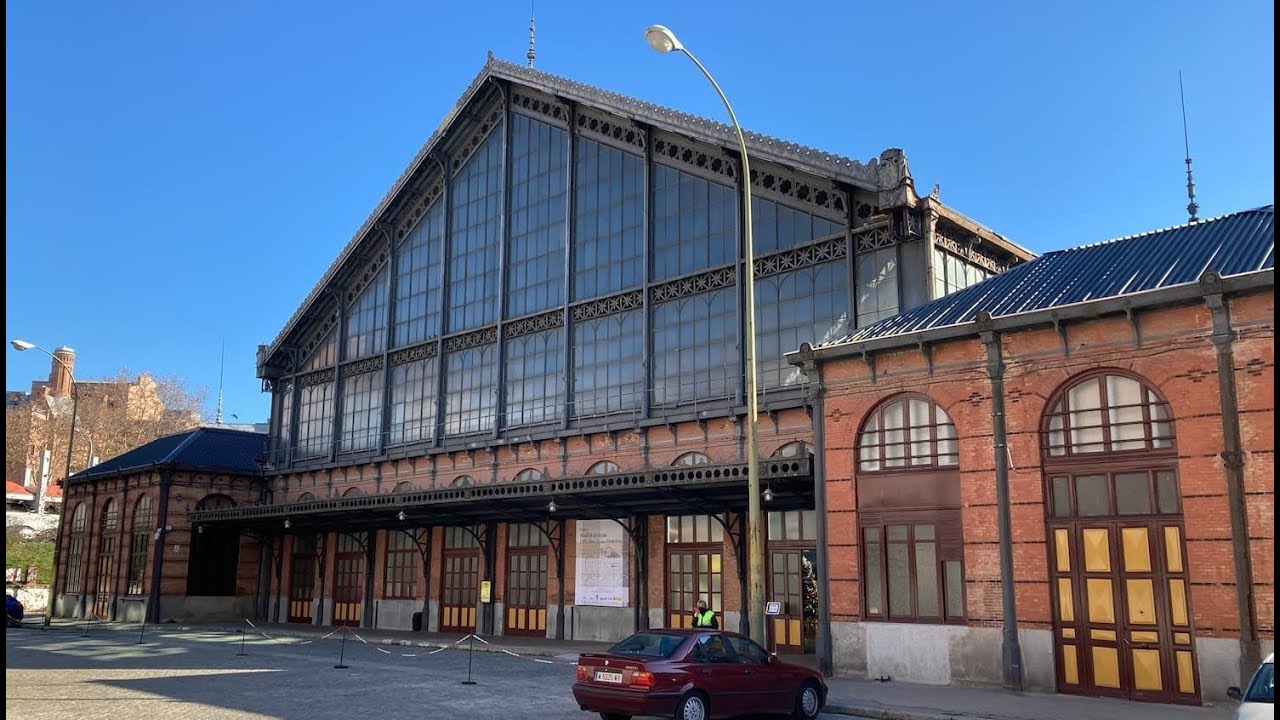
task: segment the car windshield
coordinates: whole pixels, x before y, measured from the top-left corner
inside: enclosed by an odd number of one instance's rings
[[[1244,701],[1247,702],[1274,703],[1274,666],[1271,662],[1260,666],[1250,685]]]
[[[638,633],[616,644],[608,651],[613,654],[630,655],[658,658],[670,658],[684,641],[683,636],[665,634],[661,633]]]

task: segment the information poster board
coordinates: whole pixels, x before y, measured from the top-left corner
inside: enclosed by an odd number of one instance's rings
[[[614,520],[578,520],[576,524],[575,605],[587,606],[626,607],[629,601],[628,558],[625,529]]]

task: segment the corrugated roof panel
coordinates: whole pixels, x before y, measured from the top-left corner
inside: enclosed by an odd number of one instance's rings
[[[159,464],[223,469],[228,472],[255,473],[259,471],[257,463],[266,453],[267,434],[217,428],[202,427],[162,437],[73,475],[72,479],[90,477]]]
[[[825,347],[902,334],[974,321],[982,309],[1001,317],[1196,282],[1210,269],[1225,277],[1274,267],[1274,207],[1270,205],[1195,223],[1049,253],[989,279],[902,314],[873,324],[821,346]]]

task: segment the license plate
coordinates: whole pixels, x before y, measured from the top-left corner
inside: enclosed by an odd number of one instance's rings
[[[623,682],[623,674],[620,672],[600,671],[596,671],[595,676],[595,680],[598,682],[617,683],[619,684]]]

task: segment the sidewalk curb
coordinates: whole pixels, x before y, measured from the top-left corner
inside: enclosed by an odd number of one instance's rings
[[[975,720],[979,718],[983,720],[992,720],[996,718],[1000,720],[1006,720],[1006,716],[978,716],[960,713],[933,712],[924,710],[916,711],[878,706],[867,706],[851,705],[840,703],[828,703],[822,707],[822,712],[832,714],[852,716],[877,720]]]

